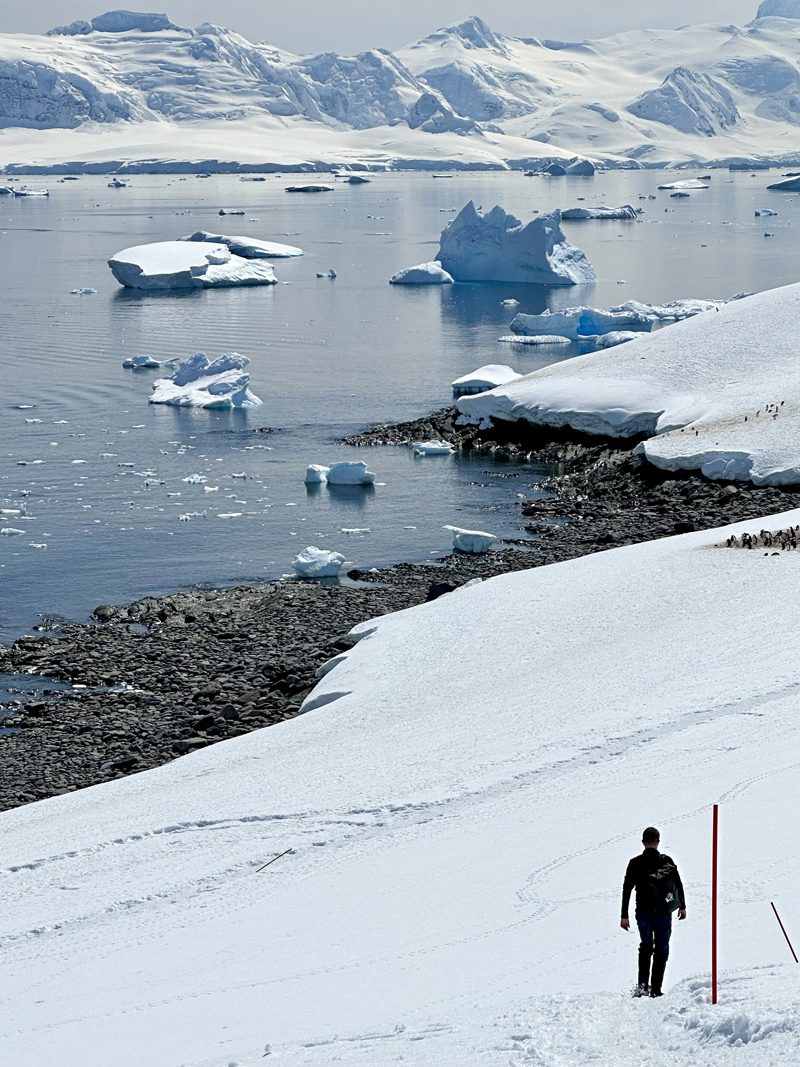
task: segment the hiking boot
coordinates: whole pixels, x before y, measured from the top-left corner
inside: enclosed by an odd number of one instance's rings
[[[647,997],[649,994],[648,985],[639,983],[634,989],[632,993],[632,997],[635,998]]]
[[[651,989],[649,995],[652,998],[660,997],[663,996],[663,992],[659,989]]]

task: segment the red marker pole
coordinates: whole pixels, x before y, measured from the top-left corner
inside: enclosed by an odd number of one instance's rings
[[[794,959],[796,963],[800,962],[786,931],[775,906],[773,902],[771,902],[771,906],[789,947]]]
[[[711,915],[711,976],[712,1004],[717,1004],[717,866],[718,844],[718,805],[714,803],[713,808],[712,853],[712,884]]]

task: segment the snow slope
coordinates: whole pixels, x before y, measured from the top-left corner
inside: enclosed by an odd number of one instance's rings
[[[772,555],[718,547],[728,529],[657,541],[495,578],[357,628],[362,640],[332,663],[299,718],[196,752],[165,767],[3,813],[4,1008],[0,1041],[3,1062],[71,1067],[218,1067],[262,1063],[266,1045],[287,1065],[404,1062],[412,1067],[543,1067],[721,1067],[794,1062],[800,1049],[797,973],[768,904],[774,899],[790,932],[800,928],[796,889],[800,862],[785,833],[797,820],[800,668],[796,654],[800,552]],[[690,917],[675,928],[664,1001],[635,1003],[626,998],[635,974],[635,938],[619,930],[619,890],[624,869],[645,824],[654,822],[683,873]],[[707,1005],[710,804],[721,802],[720,907],[721,1004]],[[734,528],[738,531],[800,523],[797,511]],[[294,850],[258,874],[259,866],[290,847]]]
[[[474,16],[393,53],[379,47],[348,58],[331,52],[299,57],[265,42],[253,43],[227,28],[205,23],[192,30],[158,19],[105,18],[50,35],[0,35],[0,149],[6,164],[50,168],[69,161],[78,170],[84,164],[202,164],[207,169],[240,163],[267,168],[331,167],[337,165],[530,166],[547,159],[592,158],[612,165],[761,156],[786,162],[800,158],[794,131],[800,123],[800,9],[778,0],[747,26],[701,25],[672,30],[634,30],[597,41],[563,42],[499,35]]]
[[[800,367],[795,356],[795,323],[800,312],[800,283],[732,301],[651,334],[642,334],[618,349],[581,356],[548,367],[478,396],[460,398],[457,406],[469,421],[492,419],[522,420],[613,437],[647,436],[638,447],[650,462],[666,470],[697,469],[710,478],[779,485],[800,483]]]

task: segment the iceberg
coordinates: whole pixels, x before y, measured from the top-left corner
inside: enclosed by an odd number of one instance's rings
[[[611,308],[607,311],[583,306],[567,308],[560,311],[546,311],[539,315],[517,314],[510,324],[510,329],[516,334],[533,336],[553,334],[573,340],[600,335],[626,327],[641,331],[650,332],[654,323],[677,321],[702,313],[719,309],[729,302],[724,300],[709,300],[687,299],[668,302],[662,305],[645,304],[632,300]],[[745,294],[739,294],[730,300],[742,299]]]
[[[291,566],[300,577],[311,578],[317,578],[337,576],[345,560],[344,556],[339,553],[323,550],[313,546],[308,546],[298,554]]]
[[[307,185],[286,187],[285,191],[295,193],[308,193],[327,192],[334,191],[334,187],[329,185],[319,184],[309,184]]]
[[[436,261],[457,281],[488,281],[525,282],[555,286],[563,286],[596,281],[595,272],[584,253],[565,239],[560,227],[560,211],[542,214],[525,225],[498,206],[485,215],[470,201],[442,232]]]
[[[482,531],[469,530],[446,524],[443,528],[453,533],[453,546],[456,551],[468,554],[477,554],[485,552],[499,539],[496,535]]]
[[[49,197],[49,189],[30,188],[25,185],[19,187],[12,190],[15,197]]]
[[[615,208],[611,208],[604,205],[599,205],[593,208],[571,208],[561,212],[562,220],[604,219],[613,220],[632,220],[637,218],[638,212],[632,205],[625,205]]]
[[[777,212],[771,209],[767,208],[764,208],[755,210],[755,217],[770,216],[776,216],[779,214]]]
[[[785,178],[780,181],[767,186],[767,190],[786,191],[800,191],[800,176],[799,176]]]
[[[251,360],[234,352],[228,353],[212,361],[201,351],[188,360],[181,362],[175,374],[170,378],[157,379],[153,384],[153,394],[149,399],[149,403],[179,406],[192,406],[210,409],[248,408],[259,406],[263,402],[249,390],[250,375],[243,372]]]
[[[487,420],[523,421],[608,437],[644,437],[635,450],[661,470],[697,470],[710,479],[752,482],[757,485],[800,485],[800,407],[794,399],[800,391],[800,369],[794,355],[795,324],[800,314],[800,283],[729,302],[713,314],[701,314],[608,352],[601,351],[556,364],[479,395],[461,397],[456,404],[466,422],[485,425]]]
[[[401,270],[392,276],[389,284],[422,285],[436,285],[453,283],[454,279],[448,272],[444,270],[438,261],[432,261]]]
[[[553,344],[570,344],[572,339],[557,334],[547,335],[533,335],[511,334],[498,337],[498,342],[528,345]]]
[[[307,468],[305,478],[305,484],[318,484],[327,481],[327,475],[330,468],[324,465],[310,464]]]
[[[174,364],[179,361],[173,359],[162,361],[157,360],[151,356],[143,355],[137,355],[124,360],[122,364],[123,368],[132,369],[151,369],[158,368],[163,365],[169,366]]]
[[[368,183],[372,181],[372,179],[359,175],[349,175],[344,179],[346,183],[353,184],[361,184]]]
[[[702,179],[696,178],[679,180],[668,184],[659,185],[657,189],[666,191],[669,190],[683,191],[690,190],[704,190],[710,188]]]
[[[248,259],[271,258],[286,258],[300,256],[304,254],[303,250],[297,247],[274,242],[267,242],[242,236],[235,236],[217,235],[201,230],[181,239],[181,241],[225,245],[233,255]]]
[[[343,461],[332,464],[329,468],[327,474],[327,480],[329,484],[342,485],[373,485],[376,475],[372,472],[368,472],[366,463],[362,461]]]
[[[123,286],[150,290],[181,289],[273,284],[277,282],[271,264],[234,255],[226,245],[189,242],[178,240],[136,246],[120,251],[107,262],[114,276]]]
[[[452,382],[453,396],[457,398],[463,395],[479,393],[507,383],[522,376],[507,365],[484,365],[474,371],[459,378]],[[548,337],[548,341],[552,339]]]
[[[230,215],[243,216],[246,212],[242,209],[238,209],[220,208],[218,214],[221,216]]]
[[[449,442],[442,440],[427,440],[413,443],[413,452],[418,455],[450,455],[455,451],[453,445]]]

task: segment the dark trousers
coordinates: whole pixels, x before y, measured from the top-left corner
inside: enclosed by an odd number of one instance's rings
[[[645,912],[636,912],[636,920],[640,934],[640,943],[638,953],[638,983],[646,987],[650,986],[653,992],[661,992],[666,964],[669,954],[669,942],[671,934],[672,918],[671,914],[660,916]]]

